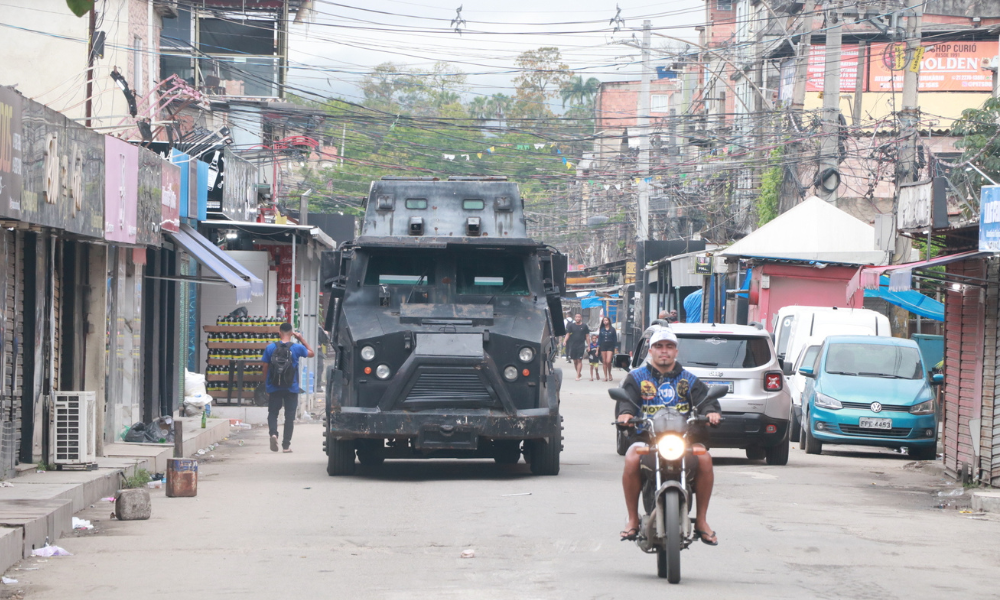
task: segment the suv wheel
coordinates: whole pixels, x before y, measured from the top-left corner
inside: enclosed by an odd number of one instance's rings
[[[745,449],[747,459],[752,460],[763,460],[766,455],[766,450],[763,448],[755,446],[752,446]]]
[[[328,437],[328,462],[327,471],[329,476],[349,475],[353,474],[355,470],[355,449],[353,440],[335,440]]]
[[[776,446],[766,449],[766,464],[774,466],[782,466],[787,465],[790,451],[789,430],[788,430],[782,440]]]
[[[793,408],[790,421],[790,438],[792,442],[800,442],[801,434],[801,425],[800,418],[796,414],[794,408]]]
[[[560,457],[562,446],[562,438],[559,433],[547,439],[530,440],[526,441],[526,450],[530,450],[527,454],[530,458],[530,469],[533,475],[558,475],[560,468]]]

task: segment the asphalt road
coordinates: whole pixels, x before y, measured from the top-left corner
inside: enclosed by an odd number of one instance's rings
[[[960,593],[997,598],[996,570],[1000,561],[1000,518],[960,513],[964,499],[936,496],[955,485],[903,457],[886,451],[863,452],[828,446],[823,456],[807,456],[795,447],[787,467],[747,461],[741,451],[715,450],[717,479],[709,520],[720,536],[719,547],[697,545],[682,553],[682,582],[675,587],[656,577],[655,558],[616,538],[625,518],[620,488],[621,458],[614,452],[613,407],[603,384],[569,380],[562,395],[567,438],[559,477],[532,477],[524,464],[504,468],[487,461],[391,461],[348,478],[327,477],[319,424],[297,426],[292,455],[269,452],[265,430],[250,431],[221,445],[201,466],[198,498],[173,500],[154,490],[153,519],[136,522],[109,521],[110,504],[85,511],[80,516],[97,521],[98,530],[59,542],[75,556],[48,560],[28,559],[6,574],[20,583],[0,587],[1,596],[40,599],[230,598],[269,599],[349,598],[417,600],[637,598],[669,596],[673,598],[840,598],[907,599],[955,597]],[[470,547],[475,558],[459,558]]]

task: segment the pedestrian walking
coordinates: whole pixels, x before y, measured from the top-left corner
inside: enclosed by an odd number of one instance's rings
[[[589,327],[583,323],[582,314],[577,313],[574,317],[574,322],[566,326],[567,332],[565,338],[568,353],[568,357],[572,360],[576,373],[576,380],[580,381],[582,377],[582,365],[583,359],[586,353],[587,339],[590,332]]]
[[[600,363],[599,348],[597,336],[593,334],[588,336],[589,341],[587,354],[590,365],[590,381],[594,381],[596,374],[598,382],[601,380],[600,369],[599,367]]]
[[[270,439],[270,449],[274,452],[278,452],[278,436],[277,419],[279,411],[284,410],[284,428],[281,446],[284,452],[291,452],[290,446],[300,390],[299,383],[299,359],[303,357],[311,358],[316,354],[300,333],[294,332],[290,323],[284,322],[279,327],[279,342],[272,342],[266,348],[262,356],[263,368],[268,396],[268,423]],[[300,342],[294,344],[293,338]]]
[[[610,318],[605,316],[601,321],[601,325],[597,333],[600,356],[603,365],[604,377],[607,382],[613,381],[612,374],[612,361],[614,352],[618,344],[617,332],[611,323]]]

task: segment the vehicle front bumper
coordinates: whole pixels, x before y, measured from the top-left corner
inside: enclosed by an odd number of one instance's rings
[[[561,416],[546,409],[534,409],[518,411],[513,414],[491,409],[466,410],[459,413],[455,411],[424,411],[420,412],[390,411],[352,407],[343,407],[340,411],[330,413],[327,428],[327,436],[332,439],[395,438],[419,437],[430,432],[436,433],[461,432],[491,439],[543,439],[559,434],[561,427]]]
[[[718,426],[708,428],[708,440],[711,447],[720,448],[773,447],[781,443],[787,443],[786,435],[788,431],[789,423],[788,419],[776,419],[760,413],[742,413],[722,412],[723,419]],[[768,433],[768,426],[773,426],[774,432]]]
[[[854,409],[827,410],[812,406],[808,425],[813,436],[821,442],[832,444],[862,445],[894,448],[928,446],[937,445],[937,423],[935,415],[913,415],[902,412],[885,412],[876,414],[866,410]],[[890,418],[896,435],[880,435],[874,430],[867,430],[860,434],[857,429],[860,417]],[[823,429],[818,428],[819,422],[823,422]],[[846,433],[842,427],[851,428]],[[910,429],[903,435],[902,429]]]

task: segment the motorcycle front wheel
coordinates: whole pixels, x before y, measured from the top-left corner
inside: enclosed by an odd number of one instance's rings
[[[680,570],[681,532],[681,504],[679,496],[680,492],[676,489],[668,489],[664,494],[664,513],[666,534],[662,547],[657,550],[657,557],[658,577],[667,579],[669,583],[675,584],[680,582],[681,576]]]

